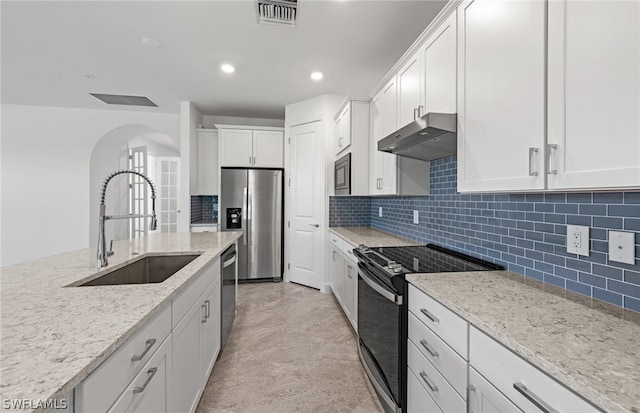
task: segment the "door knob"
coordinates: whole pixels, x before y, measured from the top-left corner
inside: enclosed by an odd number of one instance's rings
[[[309,224],[309,225],[314,227],[317,228],[319,227],[319,224]]]

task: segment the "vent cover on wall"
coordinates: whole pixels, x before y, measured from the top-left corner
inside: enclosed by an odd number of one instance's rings
[[[271,24],[291,27],[295,27],[297,15],[297,0],[257,0],[257,4],[258,22],[264,24]]]
[[[108,104],[122,105],[141,106],[148,106],[157,107],[156,104],[146,97],[142,96],[137,96],[117,95],[105,94],[91,93],[89,94],[104,102]]]

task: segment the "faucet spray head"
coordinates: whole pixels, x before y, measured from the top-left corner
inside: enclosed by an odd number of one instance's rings
[[[156,230],[157,228],[157,219],[155,213],[152,214],[150,221],[150,225],[149,229],[152,231]]]

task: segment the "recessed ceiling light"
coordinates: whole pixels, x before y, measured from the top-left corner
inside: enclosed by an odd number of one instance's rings
[[[324,73],[319,71],[315,71],[310,74],[311,79],[318,81],[324,78]]]
[[[150,47],[155,48],[159,47],[160,44],[159,41],[153,38],[147,37],[143,37],[142,40],[143,44],[144,44]]]
[[[222,64],[220,67],[223,72],[228,73],[233,73],[235,70],[234,66],[230,64]]]

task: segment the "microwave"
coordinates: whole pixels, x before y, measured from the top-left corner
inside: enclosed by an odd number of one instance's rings
[[[347,153],[347,154],[340,158],[335,162],[335,172],[334,176],[335,190],[335,195],[351,195],[351,153]]]

